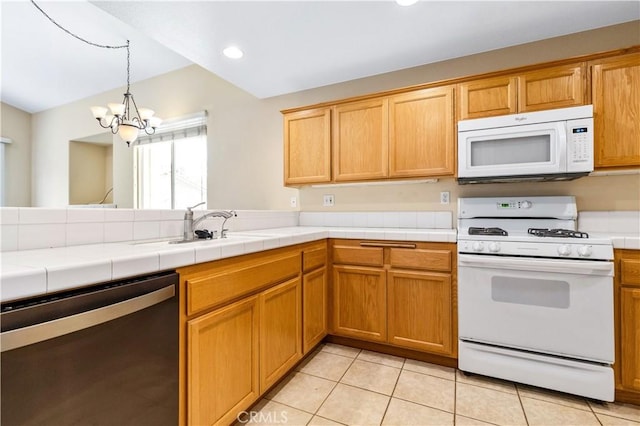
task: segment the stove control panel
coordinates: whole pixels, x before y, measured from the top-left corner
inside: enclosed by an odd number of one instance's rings
[[[534,204],[530,201],[526,200],[523,200],[519,201],[510,201],[498,202],[497,205],[498,210],[513,209],[530,209],[533,205]]]
[[[613,259],[613,248],[611,244],[560,243],[552,242],[545,243],[526,241],[511,241],[503,240],[499,241],[464,239],[458,239],[458,252],[486,256],[494,255],[495,256],[518,256],[594,260],[609,260]]]

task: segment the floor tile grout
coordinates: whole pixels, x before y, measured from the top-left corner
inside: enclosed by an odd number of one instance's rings
[[[408,359],[403,357],[395,357],[401,359],[402,363],[398,366],[359,357],[365,352],[361,349],[352,357],[324,350],[320,347],[315,353],[310,356],[309,360],[313,359],[317,354],[322,352],[339,356],[349,359],[348,364],[338,379],[334,380],[318,375],[301,371],[297,369],[289,374],[301,374],[327,381],[331,383],[330,389],[327,394],[318,405],[314,412],[303,410],[281,402],[270,399],[264,396],[263,399],[274,402],[298,411],[311,415],[311,419],[307,423],[308,425],[315,416],[343,425],[345,424],[325,415],[321,416],[317,414],[327,402],[332,395],[334,395],[339,384],[356,390],[367,392],[385,397],[387,400],[378,423],[379,426],[384,422],[387,417],[393,399],[435,410],[439,412],[448,414],[453,416],[453,420],[451,424],[454,426],[457,424],[456,416],[463,418],[474,420],[491,424],[497,424],[497,423],[479,419],[468,415],[457,414],[458,404],[459,383],[469,385],[474,388],[484,389],[488,391],[494,391],[503,394],[514,395],[513,391],[504,390],[499,388],[500,384],[505,383],[513,387],[523,414],[526,425],[530,425],[531,420],[529,417],[525,408],[524,399],[531,400],[530,406],[535,401],[561,407],[566,410],[577,410],[583,412],[589,412],[594,416],[598,424],[603,425],[604,421],[600,419],[600,415],[613,417],[619,419],[631,422],[638,422],[633,418],[636,414],[632,410],[629,415],[625,410],[622,414],[614,412],[599,413],[595,411],[594,406],[587,398],[576,396],[574,400],[566,398],[563,401],[564,394],[560,393],[556,396],[551,390],[548,396],[543,393],[539,395],[535,393],[525,394],[529,388],[533,391],[540,388],[544,393],[545,389],[499,379],[495,379],[495,384],[499,386],[492,387],[493,382],[481,383],[473,383],[461,380],[461,371],[455,368],[451,368],[454,375],[452,379],[422,371],[416,371],[406,368]],[[419,375],[414,377],[414,379],[420,381],[419,376],[428,377],[445,380],[449,382],[453,382],[453,406],[452,411],[428,405],[423,402],[418,402],[395,396],[399,384],[404,371]],[[360,372],[354,376],[356,384],[345,383],[344,381],[349,371],[354,367],[356,360],[360,361],[369,365],[368,369],[372,369],[371,365],[383,366],[393,368],[397,373],[393,386],[389,394],[359,386],[371,386],[367,381],[361,381],[357,378]],[[385,370],[384,375],[386,384],[382,386],[375,385],[371,387],[379,388],[386,392],[390,384],[390,380],[388,380],[393,378],[391,370]],[[537,410],[543,406],[537,405],[535,409],[536,416]],[[382,404],[378,404],[377,410],[382,409]],[[471,388],[467,388],[466,392],[474,392]],[[473,375],[481,379],[485,377],[480,375]],[[441,384],[444,386],[450,389],[450,385]],[[315,371],[322,373],[316,366]],[[340,364],[346,365],[346,362],[340,361]],[[375,367],[370,374],[375,374]],[[580,405],[585,402],[587,407]],[[566,394],[566,397],[571,397],[571,394]],[[549,407],[551,413],[555,410]],[[336,372],[334,368],[334,373],[339,373],[340,369]],[[324,389],[328,389],[328,386],[324,385]],[[570,411],[563,411],[570,415]],[[499,417],[488,416],[495,419]],[[334,397],[332,404],[336,402]],[[367,369],[363,370],[369,374]],[[323,369],[322,364],[318,364]],[[575,401],[574,405],[570,404]]]
[[[524,405],[522,401],[522,398],[520,394],[520,390],[519,390],[517,385],[515,385],[516,393],[517,396],[520,404],[526,424],[529,425],[529,421],[527,415]]]

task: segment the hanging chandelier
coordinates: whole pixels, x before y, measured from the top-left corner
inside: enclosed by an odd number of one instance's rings
[[[136,140],[141,130],[150,135],[155,133],[156,128],[161,124],[162,120],[154,116],[155,112],[147,108],[138,108],[130,91],[130,42],[128,39],[126,45],[120,45],[114,46],[97,44],[80,37],[61,26],[37,5],[34,0],[30,1],[37,9],[55,25],[70,35],[90,45],[97,47],[111,49],[121,49],[126,48],[127,54],[127,88],[122,103],[109,103],[108,107],[94,106],[90,108],[93,115],[101,127],[110,129],[113,134],[118,134],[120,138],[126,142],[128,146]]]
[[[100,106],[92,106],[91,110],[94,117],[102,128],[110,128],[113,134],[118,134],[120,138],[126,142],[128,146],[137,139],[140,130],[144,130],[146,134],[154,134],[156,129],[162,121],[159,117],[154,117],[154,111],[147,108],[138,108],[130,91],[130,55],[129,40],[127,40],[126,48],[127,50],[127,89],[122,103],[109,103],[108,108]],[[109,109],[112,114],[107,114]]]

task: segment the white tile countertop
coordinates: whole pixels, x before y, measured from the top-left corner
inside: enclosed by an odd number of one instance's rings
[[[0,301],[7,301],[45,294],[123,278],[176,268],[219,259],[328,238],[344,238],[407,241],[444,242],[456,243],[456,229],[323,227],[298,226],[247,231],[229,232],[229,239],[205,240],[181,244],[169,244],[167,240],[136,241],[94,244],[16,251],[6,251],[2,253],[0,279]]]

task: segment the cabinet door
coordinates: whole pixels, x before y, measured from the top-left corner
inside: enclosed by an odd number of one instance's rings
[[[303,278],[303,352],[305,354],[317,344],[326,336],[328,323],[327,318],[327,268],[323,267],[312,272],[305,274]]]
[[[585,63],[574,64],[548,68],[524,74],[518,77],[518,112],[526,112],[583,105],[586,92]]]
[[[280,378],[302,357],[301,338],[301,324],[302,320],[301,299],[301,286],[299,277],[260,293],[260,389],[262,393]]]
[[[472,81],[464,83],[458,84],[458,120],[477,118],[517,113],[517,77],[513,76],[506,76]]]
[[[369,101],[346,104],[335,107],[335,117],[333,142],[334,156],[334,173],[335,181],[350,181],[385,178],[388,173],[388,103],[386,99],[378,99]]]
[[[258,371],[259,367],[258,348],[259,312],[258,297],[251,297],[193,320],[187,322],[188,396],[188,424],[196,425],[229,424],[235,421],[237,413],[249,406],[259,395]]]
[[[621,379],[623,387],[635,390],[640,391],[640,289],[622,287],[621,292]]]
[[[383,269],[348,266],[334,266],[332,288],[333,320],[332,329],[335,334],[374,341],[386,341],[386,284],[385,273]]]
[[[453,86],[421,90],[392,97],[389,101],[389,177],[416,177],[450,175],[454,175],[454,167],[455,149],[453,101]]]
[[[447,274],[423,272],[395,271],[388,272],[388,301],[389,305],[388,318],[388,340],[391,344],[448,355],[453,354],[451,298],[451,276]]]
[[[331,162],[330,149],[331,145],[330,134],[330,108],[324,108],[284,114],[284,177],[285,185],[305,184],[327,182],[331,181]]]
[[[592,68],[592,99],[594,110],[594,167],[599,168],[640,165],[640,89],[640,54],[634,54],[595,62]]]

